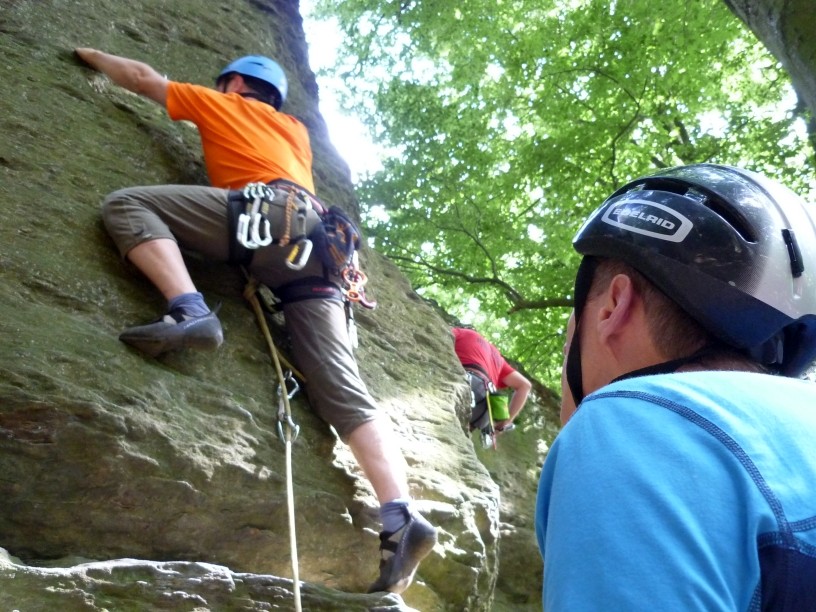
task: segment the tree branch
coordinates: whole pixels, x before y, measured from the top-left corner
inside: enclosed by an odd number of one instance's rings
[[[525,301],[517,290],[506,282],[496,277],[484,277],[472,276],[460,271],[435,265],[428,261],[422,258],[402,256],[390,253],[389,257],[404,264],[411,264],[407,267],[421,268],[443,276],[458,278],[468,283],[494,286],[503,290],[508,300],[513,304]]]

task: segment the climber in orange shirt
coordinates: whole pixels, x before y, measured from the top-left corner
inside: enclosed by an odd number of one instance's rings
[[[193,121],[201,136],[205,163],[212,186],[163,185],[123,189],[108,195],[103,204],[103,220],[119,251],[148,277],[168,301],[167,313],[154,322],[126,329],[119,339],[152,356],[186,348],[215,349],[224,341],[219,318],[208,307],[189,276],[179,245],[213,260],[244,264],[256,279],[272,289],[280,300],[293,346],[293,358],[304,377],[311,406],[347,442],[378,497],[382,521],[380,575],[368,590],[401,593],[410,585],[417,567],[436,543],[436,529],[418,513],[408,491],[405,461],[388,416],[382,414],[361,379],[349,339],[340,272],[317,256],[305,257],[300,267],[287,265],[289,249],[259,242],[236,244],[234,203],[241,205],[253,197],[267,205],[267,199],[295,194],[305,236],[324,227],[318,202],[313,195],[312,156],[307,128],[295,118],[279,111],[288,91],[287,78],[277,62],[262,56],[246,56],[233,61],[217,76],[215,89],[170,81],[145,63],[81,47],[75,51],[84,62],[107,75],[114,83],[163,105],[172,119]]]

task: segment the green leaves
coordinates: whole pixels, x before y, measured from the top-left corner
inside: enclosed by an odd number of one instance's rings
[[[573,278],[578,261],[570,242],[583,219],[622,183],[660,167],[702,162],[740,165],[775,176],[801,192],[814,172],[805,136],[797,131],[788,79],[776,62],[719,0],[656,4],[642,0],[534,0],[401,1],[357,0],[325,5],[345,28],[347,45],[340,59],[351,99],[382,142],[400,153],[384,162],[384,170],[358,185],[369,236],[375,245],[404,269],[418,289],[458,316],[473,322],[507,353],[525,362],[530,372],[552,383],[561,359],[559,345],[570,303]]]

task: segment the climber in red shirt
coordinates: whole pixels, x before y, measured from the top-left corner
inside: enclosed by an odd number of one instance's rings
[[[492,423],[497,433],[508,428],[524,406],[531,389],[531,384],[529,380],[509,365],[497,348],[474,330],[465,328],[452,328],[455,354],[467,372],[474,396],[474,406],[471,417],[470,430],[489,428],[490,422],[487,404],[485,400],[487,394],[493,391],[508,388],[513,390],[508,409],[509,417]]]

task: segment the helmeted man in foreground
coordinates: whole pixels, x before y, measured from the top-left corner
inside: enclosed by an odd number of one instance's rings
[[[543,601],[546,612],[594,610],[807,610],[816,600],[816,385],[799,377],[816,359],[816,213],[791,191],[757,174],[731,167],[703,164],[664,170],[624,185],[593,213],[575,237],[574,246],[583,256],[575,284],[575,308],[568,327],[562,385],[561,421],[564,425],[547,456],[540,480],[536,512],[536,533],[544,561]]]

